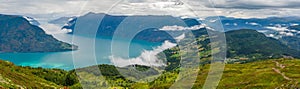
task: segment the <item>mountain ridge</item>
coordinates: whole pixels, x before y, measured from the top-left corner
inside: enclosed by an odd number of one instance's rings
[[[30,22],[24,18],[20,16],[6,15],[0,14],[0,41],[0,51],[3,52],[52,52],[65,51],[69,51],[76,50],[78,46],[73,45],[60,41],[56,39],[52,36],[45,33],[45,31],[41,28],[35,25],[30,24]]]

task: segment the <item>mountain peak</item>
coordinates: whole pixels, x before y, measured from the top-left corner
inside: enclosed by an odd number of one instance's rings
[[[77,48],[78,47],[64,42],[62,42],[56,39],[52,36],[51,35],[47,35],[44,30],[39,27],[35,25],[30,24],[30,21],[26,20],[24,17],[11,15],[0,15],[0,22],[1,20],[0,27],[0,51],[3,52],[47,52],[66,51],[70,51]]]

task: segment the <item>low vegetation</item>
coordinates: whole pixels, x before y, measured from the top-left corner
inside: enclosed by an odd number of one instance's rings
[[[181,79],[178,76],[180,70],[190,70],[180,68],[181,55],[187,54],[180,52],[178,46],[164,51],[164,53],[167,58],[167,66],[163,71],[159,68],[151,68],[146,66],[134,65],[135,69],[130,69],[131,66],[121,68],[110,65],[100,65],[76,69],[68,71],[57,69],[49,69],[25,67],[15,66],[13,63],[5,61],[0,61],[0,88],[60,88],[81,89],[82,87],[90,89],[95,88],[129,89],[167,89],[175,83],[176,81]],[[228,59],[222,79],[221,79],[217,88],[224,89],[230,88],[234,89],[239,88],[300,88],[299,82],[300,80],[300,60],[296,59],[299,51],[293,50],[276,40],[265,36],[264,35],[253,30],[242,30],[240,31],[231,31],[226,34],[228,45]],[[193,87],[194,89],[198,89],[203,87],[211,65],[211,55],[212,49],[209,47],[215,42],[210,42],[207,35],[204,34],[197,37],[198,49],[201,61],[199,65],[200,72],[196,74],[199,76],[193,76],[197,79]],[[142,82],[133,81],[140,78],[147,78]],[[141,71],[146,72],[145,76],[137,73]],[[93,69],[94,68],[99,68],[101,74]],[[126,73],[130,78],[121,75]],[[196,32],[200,34],[204,32]],[[190,72],[195,74],[197,72]],[[153,82],[149,80],[154,79]],[[77,76],[76,74],[80,75],[82,76]],[[101,80],[107,80],[105,81],[99,81]]]

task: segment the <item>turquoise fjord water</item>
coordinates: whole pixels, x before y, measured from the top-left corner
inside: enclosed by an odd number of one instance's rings
[[[79,46],[79,50],[75,51],[63,52],[58,52],[36,53],[0,53],[0,59],[10,61],[17,65],[24,66],[38,67],[49,68],[56,68],[63,69],[67,70],[74,69],[73,56],[72,56],[75,52],[76,58],[76,67],[92,66],[95,63],[91,64],[90,63],[85,61],[85,60],[89,59],[89,60],[97,58],[96,59],[97,64],[111,64],[111,61],[109,57],[112,56],[111,51],[111,42],[112,42],[111,38],[103,37],[93,38],[76,36],[76,40],[82,41],[83,42],[77,43],[73,43]],[[161,45],[161,43],[154,43],[142,41],[133,41],[130,43],[129,50],[129,58],[137,57],[138,56],[145,50],[152,50],[153,48]],[[120,56],[128,57],[123,55],[127,55],[128,54],[124,54],[126,50],[122,50],[122,48],[127,48],[125,47],[121,46],[127,42],[123,40],[114,40],[114,41],[120,50],[114,51],[115,54],[115,52]],[[66,34],[54,34],[54,37],[60,40],[67,42],[72,43],[72,35]],[[92,48],[90,45],[94,43],[87,43],[83,41],[91,42],[91,41],[95,41],[95,48]]]

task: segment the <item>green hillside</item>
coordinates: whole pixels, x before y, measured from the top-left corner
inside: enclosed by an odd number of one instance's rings
[[[4,15],[0,14],[0,52],[50,52],[69,51],[76,50],[77,46],[60,41],[56,39],[52,36],[45,33],[45,31],[41,28],[32,24],[24,18],[20,16],[8,15]]]
[[[16,66],[12,63],[7,61],[0,61],[0,88],[44,88],[61,88],[64,86],[68,86],[68,83],[71,81],[67,81],[68,77],[69,79],[72,77],[76,78],[77,77],[73,76],[75,74],[69,74],[73,72],[69,72],[67,71],[56,69],[46,69],[38,68],[24,67]]]
[[[220,89],[226,89],[230,88],[234,89],[239,88],[300,88],[300,86],[298,83],[300,80],[300,60],[296,59],[272,59],[266,60],[253,62],[244,64],[226,64],[223,76],[218,87]],[[66,71],[55,69],[46,69],[38,68],[22,67],[16,66],[9,62],[5,61],[0,61],[0,88],[62,88],[65,86],[70,86],[67,88],[76,89],[81,88],[79,83],[75,78],[74,71]],[[124,88],[141,89],[141,88],[146,89],[150,88],[153,89],[166,89],[172,85],[176,79],[178,74],[178,70],[176,70],[165,72],[156,80],[149,83],[137,83],[120,76],[113,66],[105,65],[99,65],[99,67],[107,81],[106,83],[95,84],[95,80],[96,81],[104,78],[94,74],[90,71],[82,71],[77,73],[87,75],[81,78],[89,78],[89,81],[85,81],[85,84],[92,85],[90,88],[98,88],[104,84],[109,85],[113,85],[109,88],[126,89]],[[195,82],[194,89],[202,88],[209,70],[210,65],[208,64],[199,67],[200,71],[198,74],[197,81]]]
[[[146,66],[134,65],[136,70],[129,69],[129,67],[120,68],[112,65],[100,65],[82,68],[77,69],[77,74],[84,75],[79,78],[75,75],[75,70],[68,71],[57,69],[49,69],[25,67],[15,66],[13,63],[5,61],[0,61],[0,88],[62,88],[81,89],[81,85],[77,79],[85,79],[81,83],[89,86],[84,86],[91,89],[96,88],[104,88],[100,86],[109,85],[109,88],[116,89],[167,89],[177,80],[178,72],[181,70],[189,70],[187,69],[180,69],[181,55],[186,54],[179,52],[178,46],[164,51],[165,55],[167,58],[167,65],[164,71],[157,68],[151,68]],[[230,60],[226,65],[223,76],[218,87],[220,89],[226,89],[230,88],[234,89],[239,88],[300,88],[299,82],[300,80],[300,60],[294,59],[297,58],[298,51],[291,49],[275,39],[267,37],[260,33],[254,30],[238,30],[234,31],[226,32],[228,51],[228,59]],[[194,85],[194,89],[199,89],[203,86],[210,68],[211,50],[216,50],[209,47],[215,43],[210,41],[208,35],[203,34],[198,36],[197,39],[199,54],[201,58],[201,64],[199,64],[200,71],[197,76],[192,76],[198,79],[197,80]],[[145,77],[149,79],[157,77],[159,77],[153,81],[149,81],[148,83],[138,83],[131,80]],[[96,71],[90,68],[97,67],[101,70],[102,76]],[[138,75],[138,71],[146,71],[148,75]],[[131,75],[129,80],[121,75],[121,73]],[[107,81],[98,81],[101,79],[105,79]],[[158,76],[160,72],[163,75]]]
[[[297,57],[299,57],[299,51],[297,51],[293,49],[290,48],[279,41],[273,38],[267,37],[262,33],[260,33],[254,30],[250,30],[244,29],[242,30],[238,30],[226,32],[226,36],[228,49],[228,56],[231,57],[243,57],[252,58],[256,57],[257,59],[261,58],[263,59],[266,57],[274,58],[278,58],[282,57],[282,55]]]
[[[272,89],[277,88],[300,88],[299,82],[300,80],[300,69],[298,68],[300,65],[300,60],[294,59],[274,59],[270,60],[266,60],[243,64],[226,64],[223,76],[217,89],[225,89],[250,88],[250,89],[255,88],[268,88]],[[157,79],[149,83],[136,83],[123,78],[110,78],[114,76],[105,76],[108,82],[96,84],[92,83],[99,79],[103,79],[103,78],[87,72],[78,72],[87,76],[82,78],[94,78],[89,81],[85,81],[85,84],[89,85],[89,88],[97,88],[97,86],[102,86],[108,84],[113,85],[109,88],[123,89],[127,88],[132,89],[168,89],[176,80],[178,73],[178,69],[173,71],[165,72]],[[209,69],[210,65],[199,66],[200,70],[198,74],[197,80],[194,85],[193,89],[197,89],[202,88],[206,79]],[[80,84],[78,84],[72,87],[74,88],[76,87],[78,88]]]

